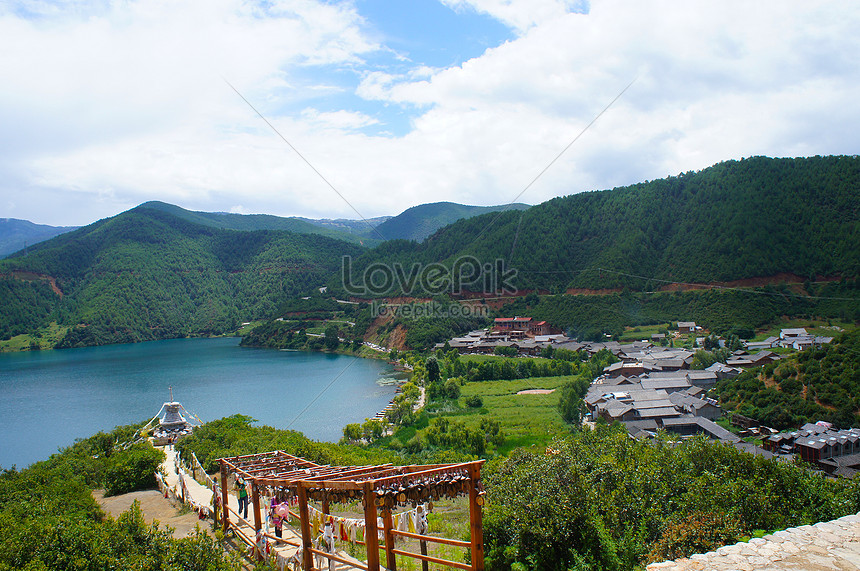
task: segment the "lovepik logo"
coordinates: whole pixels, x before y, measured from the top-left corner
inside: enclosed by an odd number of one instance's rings
[[[349,256],[342,257],[342,282],[344,289],[348,294],[356,296],[383,296],[388,295],[433,296],[443,294],[459,295],[466,291],[476,291],[487,294],[506,295],[516,294],[517,290],[513,283],[517,273],[516,268],[507,268],[503,259],[482,263],[475,256],[460,256],[449,266],[438,262],[423,264],[416,262],[407,267],[399,262],[392,263],[372,262],[356,275],[353,271],[353,259]]]

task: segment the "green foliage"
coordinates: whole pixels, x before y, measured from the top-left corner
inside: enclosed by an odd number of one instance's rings
[[[112,461],[105,471],[104,482],[106,495],[118,495],[137,490],[152,488],[156,486],[156,481],[154,475],[164,458],[164,453],[153,448],[148,443],[134,446],[120,454],[112,455]]]
[[[831,344],[805,350],[792,357],[766,366],[761,370],[749,370],[732,379],[725,379],[717,383],[715,390],[724,408],[748,416],[776,429],[792,429],[805,423],[821,420],[828,421],[841,428],[860,426],[860,353],[860,329],[835,339]]]
[[[354,261],[354,275],[358,275],[373,262],[427,265],[438,261],[449,267],[466,254],[486,263],[504,259],[506,267],[518,269],[511,286],[519,290],[564,291],[568,287],[626,289],[651,292],[670,282],[713,282],[789,274],[802,277],[843,275],[854,280],[860,273],[860,241],[856,240],[858,224],[854,206],[860,199],[860,158],[853,155],[788,159],[755,158],[724,162],[703,170],[606,191],[581,193],[550,200],[522,212],[504,212],[461,220],[445,228],[421,244],[399,241],[386,242]],[[482,291],[489,278],[482,274],[467,289]],[[683,315],[673,321],[694,319]]]
[[[449,379],[444,383],[443,392],[447,399],[455,399],[459,398],[460,394],[460,383],[455,379]]]
[[[428,384],[432,384],[438,382],[440,379],[440,369],[438,361],[435,357],[431,357],[427,359],[425,367],[426,367],[426,380]]]
[[[648,560],[653,562],[679,559],[693,553],[706,553],[724,545],[737,542],[742,535],[740,526],[738,521],[728,517],[723,513],[694,512],[678,521],[668,524],[661,538],[654,546],[648,555]]]
[[[39,280],[26,281],[10,277],[0,276],[0,297],[3,301],[0,310],[0,339],[5,340],[24,333],[32,332],[58,318],[64,305],[61,299],[54,293],[46,282]]]
[[[590,381],[582,376],[566,383],[561,387],[558,405],[559,414],[566,423],[579,427],[581,424],[585,409],[583,399],[590,385]]]
[[[188,437],[184,438],[177,443],[176,447],[184,457],[192,450],[207,471],[213,471],[219,469],[218,458],[251,454],[276,450],[282,450],[321,464],[357,465],[362,464],[383,464],[389,462],[403,463],[401,459],[395,454],[378,449],[313,441],[296,431],[276,429],[268,426],[252,426],[253,419],[244,415],[235,415],[209,422],[198,428]]]
[[[121,473],[119,480],[129,489],[138,489],[136,485],[154,484],[152,459],[160,463],[161,453],[143,444],[128,450],[114,450],[114,441],[127,441],[136,427],[120,427],[108,434],[101,433],[79,442],[46,460],[21,471],[7,470],[0,472],[0,570],[25,569],[179,569],[207,571],[237,569],[213,538],[201,532],[176,541],[168,531],[145,523],[137,502],[116,520],[104,517],[92,495],[92,489]],[[146,481],[143,471],[148,471],[150,480]]]
[[[326,328],[324,336],[326,350],[333,351],[338,348],[340,344],[338,330],[336,326],[332,325]]]
[[[467,359],[457,360],[452,368],[452,374],[462,375],[469,381],[479,381],[503,379],[518,379],[525,378],[575,375],[580,370],[576,362],[525,358],[504,358],[500,357],[483,360]]]
[[[0,306],[0,322],[32,328],[51,320],[73,326],[59,348],[199,335],[221,334],[235,330],[241,321],[271,317],[281,299],[309,290],[338,269],[341,255],[356,255],[360,247],[324,237],[269,230],[246,232],[197,225],[162,210],[141,208],[115,216],[34,246],[29,254],[0,261],[0,273],[19,272],[53,277],[65,295],[60,300],[44,283],[29,285],[0,280],[0,293],[5,301]]]
[[[479,408],[483,406],[483,401],[480,396],[476,395],[472,395],[465,399],[465,403],[468,407],[473,408]]]
[[[487,443],[500,444],[505,439],[499,422],[489,419],[481,419],[479,426],[471,428],[461,421],[451,420],[443,416],[431,420],[430,424],[425,433],[425,437],[429,446],[459,451],[478,456],[485,454]]]
[[[572,336],[583,340],[604,341],[606,335],[620,335],[627,326],[658,324],[679,320],[691,320],[715,333],[725,335],[730,345],[739,348],[739,337],[752,337],[753,330],[779,321],[784,317],[795,318],[810,316],[853,319],[860,318],[860,292],[854,286],[854,282],[837,283],[833,282],[814,289],[816,299],[769,287],[746,290],[712,290],[666,293],[641,293],[625,292],[606,295],[564,295],[544,296],[529,311],[528,315],[562,329]],[[518,298],[502,307],[500,315],[522,315],[526,312],[523,298]]]
[[[739,534],[758,529],[776,529],[824,521],[855,512],[860,508],[860,490],[856,482],[825,479],[802,466],[767,460],[698,437],[676,445],[661,441],[638,441],[629,438],[623,426],[597,426],[595,430],[580,430],[571,437],[553,442],[546,453],[518,449],[495,470],[486,469],[487,501],[484,522],[487,568],[495,571],[513,569],[516,562],[533,569],[635,569],[658,547],[687,556],[707,542],[733,541]],[[692,533],[693,514],[715,514],[699,538]]]

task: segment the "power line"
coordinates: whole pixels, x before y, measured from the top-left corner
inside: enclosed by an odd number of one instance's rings
[[[489,227],[493,225],[507,209],[511,206],[554,164],[573,144],[577,142],[594,123],[613,106],[616,101],[623,96],[626,91],[637,81],[636,77],[614,97],[556,156],[506,205],[499,211],[496,217],[485,226],[472,242],[477,241]]]
[[[278,129],[237,90],[226,78],[222,78],[227,85],[272,129],[278,135],[319,177],[327,185],[361,218],[370,229],[384,241],[386,240],[381,234],[345,197],[341,192],[337,190],[334,186],[294,145],[290,143]]]

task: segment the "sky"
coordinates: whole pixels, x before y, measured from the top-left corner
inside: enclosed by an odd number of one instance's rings
[[[722,161],[758,155],[786,157],[860,153],[860,3],[803,1],[521,0],[3,0],[0,4],[0,216],[54,225],[84,225],[155,199],[193,210],[352,219],[396,214],[416,204],[445,201],[476,205],[542,202],[554,197],[610,188],[702,169]]]

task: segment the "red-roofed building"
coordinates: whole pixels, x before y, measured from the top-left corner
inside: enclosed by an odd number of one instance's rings
[[[547,335],[551,333],[551,329],[549,325],[546,321],[537,321],[530,317],[518,317],[510,317],[496,318],[494,321],[493,331],[506,332],[521,331],[530,336],[541,335]]]

